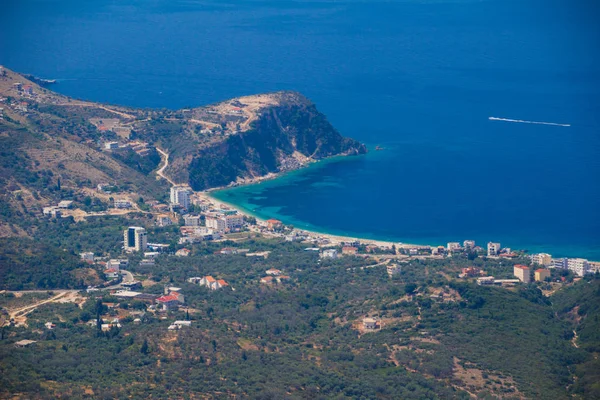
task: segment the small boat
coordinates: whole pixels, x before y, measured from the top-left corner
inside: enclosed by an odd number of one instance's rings
[[[380,146],[376,146],[375,150],[378,151],[384,150],[384,148]]]

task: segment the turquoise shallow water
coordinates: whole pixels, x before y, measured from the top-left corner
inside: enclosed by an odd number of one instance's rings
[[[6,4],[0,14],[0,63],[19,71],[61,80],[53,89],[75,97],[133,106],[178,108],[204,104],[246,94],[286,89],[297,90],[311,98],[341,133],[387,149],[360,157],[316,165],[268,183],[219,193],[223,198],[263,216],[276,217],[299,226],[340,234],[434,244],[475,238],[478,242],[501,241],[505,246],[600,259],[600,54],[599,2],[562,0],[527,0],[267,1],[112,1],[24,0]],[[489,116],[571,124],[567,127],[490,121]]]

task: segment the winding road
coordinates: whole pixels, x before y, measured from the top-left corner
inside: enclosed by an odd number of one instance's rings
[[[176,186],[176,185],[177,184],[164,174],[164,170],[168,167],[169,159],[169,154],[164,151],[158,147],[155,147],[156,149],[161,155],[164,161],[164,165],[157,171],[157,175],[162,178],[168,181],[171,185]]]

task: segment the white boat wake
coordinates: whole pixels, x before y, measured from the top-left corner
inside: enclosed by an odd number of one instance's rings
[[[489,117],[489,120],[496,121],[512,122],[517,123],[535,124],[542,125],[560,126],[564,127],[568,127],[572,126],[570,124],[566,124],[547,122],[532,121],[522,120],[511,119],[494,117]]]

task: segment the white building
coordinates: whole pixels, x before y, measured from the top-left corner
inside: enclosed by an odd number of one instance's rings
[[[582,276],[589,272],[589,261],[586,259],[579,258],[575,258],[573,259],[567,259],[567,268],[578,276]]]
[[[475,248],[476,244],[474,240],[465,240],[463,243],[463,248],[464,246],[465,250],[472,250]]]
[[[184,218],[184,225],[187,226],[200,226],[200,216],[190,215],[185,215]]]
[[[162,227],[169,226],[173,224],[173,222],[169,216],[168,215],[160,214],[162,215],[158,215],[156,219],[156,225]]]
[[[111,259],[107,262],[106,267],[106,269],[115,269],[116,271],[120,271],[120,269],[125,268],[129,265],[129,261],[126,259]]]
[[[568,266],[566,258],[560,258],[556,259],[552,258],[549,267],[552,268],[567,269]]]
[[[104,144],[104,148],[108,150],[117,149],[119,147],[118,142],[112,141],[114,142],[108,142]]]
[[[114,207],[120,209],[127,209],[132,207],[131,201],[130,201],[126,199],[118,199],[114,201]]]
[[[187,186],[175,186],[170,189],[170,201],[172,205],[178,205],[185,209],[189,209],[191,189]]]
[[[490,242],[487,245],[487,253],[488,257],[493,256],[497,256],[500,252],[501,248],[501,244],[500,243],[496,243]]]
[[[205,223],[207,228],[211,228],[218,232],[222,232],[226,230],[227,228],[227,222],[225,218],[221,217],[210,216],[206,216],[205,221]]]
[[[447,248],[448,252],[458,251],[462,249],[461,248],[460,243],[456,242],[448,242],[447,244]]]
[[[92,262],[94,261],[94,253],[92,252],[84,252],[79,254],[82,260]]]
[[[337,259],[338,257],[338,253],[336,249],[326,249],[321,253],[321,257],[324,258],[328,258]]]
[[[531,259],[532,263],[537,264],[543,266],[550,266],[552,263],[552,258],[550,254],[544,253],[539,253],[531,256]]]
[[[233,214],[235,215],[229,215],[225,216],[226,228],[231,230],[240,228],[243,226],[244,220],[242,215],[238,214]]]
[[[145,251],[147,248],[147,234],[145,229],[141,227],[130,227],[124,231],[124,249],[127,251]]]

